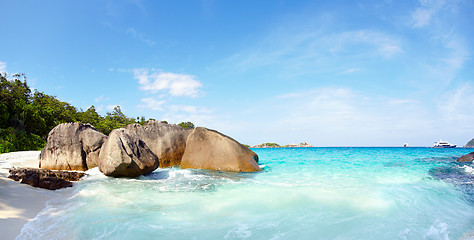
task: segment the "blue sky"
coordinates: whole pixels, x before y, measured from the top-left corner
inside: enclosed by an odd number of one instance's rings
[[[474,136],[474,67],[472,59],[474,42],[474,2],[430,0],[410,1],[99,1],[1,1],[0,72],[25,72],[32,87],[85,110],[93,104],[102,115],[118,104],[127,116],[143,116],[171,122],[192,121],[197,125],[215,129],[233,137],[240,142],[252,145],[264,142],[297,143],[305,141],[316,146],[399,146],[406,142],[413,146],[430,146],[439,138],[462,146]]]

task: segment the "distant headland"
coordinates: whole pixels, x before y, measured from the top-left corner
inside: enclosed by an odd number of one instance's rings
[[[249,147],[252,148],[300,148],[315,147],[312,145],[307,143],[307,142],[303,142],[299,144],[295,144],[293,143],[282,146],[276,143],[264,143],[252,146]]]
[[[474,148],[474,138],[467,143],[466,144],[464,147],[467,148]]]

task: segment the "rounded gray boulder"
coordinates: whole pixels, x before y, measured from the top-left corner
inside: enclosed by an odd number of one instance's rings
[[[248,148],[231,138],[216,131],[200,127],[194,129],[188,137],[186,145],[186,149],[181,162],[181,168],[186,169],[186,168],[203,169],[227,171],[250,172],[261,171],[261,169],[257,163],[258,161],[258,156]]]
[[[186,141],[188,136],[192,130],[183,128],[177,125],[164,123],[152,120],[143,125],[137,124],[131,124],[125,127],[127,129],[137,135],[140,139],[144,141],[150,149],[159,159],[161,167],[179,166],[180,164],[186,148]]]
[[[98,166],[99,154],[102,145],[107,138],[107,136],[96,130],[92,125],[77,122],[73,123],[66,123],[60,124],[52,129],[48,135],[47,142],[39,156],[39,167],[41,168],[53,170],[79,170],[84,171],[94,167]]]
[[[136,134],[124,128],[114,129],[110,134],[108,138],[103,145],[99,157],[99,170],[107,176],[120,177],[135,177],[152,172],[159,167],[159,162],[158,158],[149,148],[145,142],[140,139]]]

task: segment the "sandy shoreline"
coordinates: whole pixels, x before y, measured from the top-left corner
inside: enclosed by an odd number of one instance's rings
[[[20,234],[21,230],[25,224],[36,216],[46,206],[46,202],[54,198],[64,195],[64,191],[54,191],[36,188],[30,186],[25,184],[21,184],[8,178],[8,169],[13,166],[18,167],[29,167],[38,168],[38,156],[41,151],[25,151],[23,152],[15,152],[3,154],[0,154],[0,225],[1,239],[14,239]]]

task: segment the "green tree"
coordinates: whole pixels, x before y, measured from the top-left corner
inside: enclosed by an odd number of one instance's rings
[[[26,76],[23,74],[15,74],[11,80],[7,79],[7,74],[0,74],[0,113],[2,114],[0,118],[1,123],[0,128],[6,128],[10,126],[15,128],[24,129],[24,115],[22,115],[26,106],[30,103],[31,99],[31,91],[26,82]]]
[[[194,124],[191,122],[182,122],[177,125],[180,126],[186,129],[191,129],[195,128]]]
[[[68,103],[60,101],[53,96],[45,94],[41,92],[35,92],[32,98],[32,103],[26,107],[24,113],[28,117],[25,119],[27,122],[27,131],[35,133],[41,136],[46,136],[52,128],[59,124],[69,122],[73,122],[78,121],[78,112],[76,108]]]
[[[30,89],[27,84],[26,77],[24,74],[14,74],[11,79],[8,79],[6,74],[0,74],[0,152],[4,152],[24,150],[39,149],[43,146],[46,138],[41,137],[35,130],[32,124],[42,124],[41,122],[37,123],[33,122],[32,118],[38,115],[35,111],[35,108],[31,105],[33,98]]]
[[[59,100],[54,96],[46,94],[42,92],[32,91],[27,84],[27,79],[25,74],[15,74],[9,79],[6,74],[0,74],[0,153],[24,150],[36,150],[40,149],[44,146],[49,132],[53,128],[59,124],[69,122],[79,122],[88,123],[94,126],[98,130],[107,135],[114,129],[123,127],[129,124],[136,123],[145,124],[145,116],[136,119],[127,117],[122,111],[120,106],[116,106],[112,112],[108,112],[104,117],[99,114],[94,106],[89,107],[86,111],[78,111],[77,108],[68,103]],[[194,124],[190,122],[183,122],[178,125],[185,128],[194,128]]]
[[[144,116],[141,116],[138,122],[139,124],[143,125],[147,122]],[[138,120],[138,117],[137,118]]]
[[[79,121],[83,123],[88,123],[96,127],[101,120],[101,116],[97,113],[95,108],[93,104],[91,107],[89,107],[86,111],[78,113],[78,121]]]
[[[106,118],[101,118],[99,122],[96,127],[98,130],[107,135],[114,129],[123,127],[129,124],[135,123],[135,119],[133,118],[128,118],[121,110],[120,106],[116,106],[113,110],[112,112],[108,112],[105,117]]]

